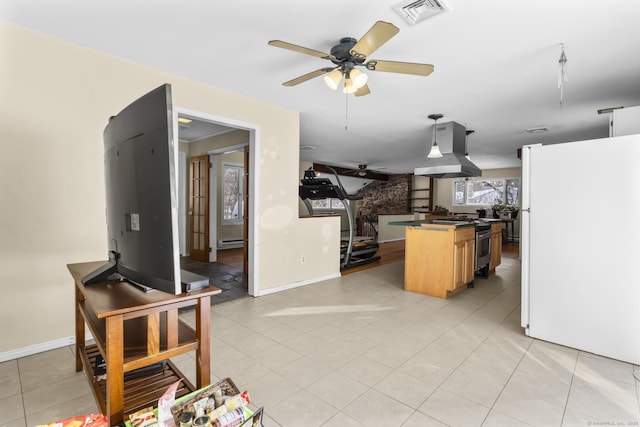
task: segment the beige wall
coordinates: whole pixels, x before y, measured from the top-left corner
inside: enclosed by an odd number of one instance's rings
[[[333,219],[302,220],[298,218],[299,113],[240,96],[4,23],[0,23],[0,116],[3,124],[0,128],[0,207],[0,269],[2,273],[0,307],[0,357],[45,349],[49,346],[66,344],[74,332],[73,285],[65,264],[105,259],[107,250],[104,204],[102,133],[108,118],[145,93],[165,83],[172,84],[174,104],[180,107],[250,124],[256,129],[255,164],[259,172],[255,203],[256,236],[253,245],[255,284],[262,293],[311,281],[339,273],[339,224]],[[299,262],[303,254],[307,263]]]

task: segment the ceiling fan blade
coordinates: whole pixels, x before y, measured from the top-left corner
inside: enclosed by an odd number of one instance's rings
[[[279,40],[272,40],[268,42],[269,45],[282,48],[309,55],[331,60],[336,58],[333,55],[320,51],[304,47],[293,44]]]
[[[317,70],[298,77],[283,83],[283,86],[294,86],[304,82],[311,79],[327,73],[333,70],[335,68],[323,68],[318,70]]]
[[[350,52],[354,57],[362,59],[366,58],[372,53],[397,34],[399,30],[397,27],[390,23],[382,21],[377,21],[369,30],[353,47]]]
[[[371,60],[365,64],[366,68],[371,71],[389,72],[425,76],[429,75],[434,71],[434,66],[430,64],[425,64],[402,62],[379,60]]]
[[[356,96],[364,96],[369,94],[370,92],[369,86],[365,84],[365,85],[358,89],[354,94]]]

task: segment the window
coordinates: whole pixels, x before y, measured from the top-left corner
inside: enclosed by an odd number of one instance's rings
[[[315,210],[318,209],[344,209],[344,205],[340,199],[330,198],[325,199],[317,200],[310,200],[312,208]]]
[[[244,219],[244,199],[243,195],[244,167],[239,165],[223,163],[223,178],[222,182],[223,190],[222,215],[222,224],[235,224],[242,223]]]
[[[520,178],[474,178],[476,179],[458,180],[453,181],[453,205],[490,206],[497,203],[519,206],[519,190]]]

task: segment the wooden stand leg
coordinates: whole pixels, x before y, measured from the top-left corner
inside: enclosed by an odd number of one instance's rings
[[[83,370],[83,362],[81,357],[85,347],[85,323],[80,311],[80,304],[84,299],[84,297],[77,287],[75,287],[75,296],[76,300],[75,309],[75,369],[77,373]]]
[[[210,384],[210,368],[211,364],[210,355],[211,338],[210,333],[210,304],[210,296],[206,296],[198,299],[196,307],[196,332],[199,343],[196,353],[196,365],[197,387],[201,388]]]
[[[123,363],[124,365],[123,346],[124,340],[123,323],[123,319],[122,315],[117,315],[106,318],[106,358],[107,376],[106,383],[107,405],[107,415],[109,418],[109,424],[112,425],[122,422],[124,415],[124,374]]]

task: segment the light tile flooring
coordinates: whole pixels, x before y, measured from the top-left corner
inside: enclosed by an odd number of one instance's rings
[[[476,286],[447,301],[402,291],[403,263],[390,264],[319,283],[255,299],[248,297],[212,306],[213,352],[212,380],[229,377],[257,403],[265,406],[265,426],[371,426],[558,426],[637,425],[640,420],[638,385],[633,375],[636,366],[526,337],[520,327],[520,261],[508,258],[488,280],[477,278]],[[98,410],[82,373],[74,373],[73,348],[67,347],[0,364],[0,426],[30,426]],[[186,376],[195,378],[195,362],[191,354],[174,360]],[[194,322],[193,310],[180,314],[187,322]]]

